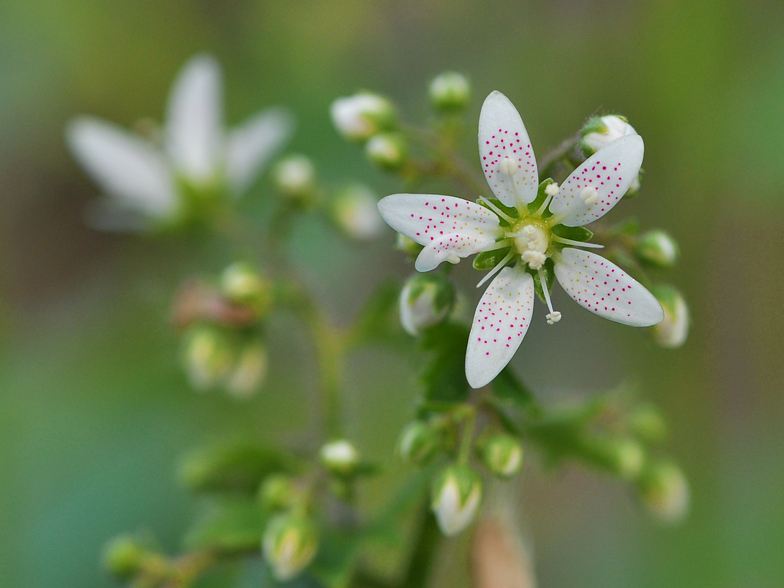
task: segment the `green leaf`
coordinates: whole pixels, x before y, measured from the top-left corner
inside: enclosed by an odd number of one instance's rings
[[[507,400],[512,402],[518,407],[522,409],[527,409],[536,404],[536,400],[533,394],[519,379],[507,365],[493,381],[493,395],[503,400]]]
[[[476,256],[473,261],[473,267],[478,270],[488,270],[492,269],[502,261],[504,257],[508,254],[511,248],[507,246],[506,248],[483,252]]]
[[[254,495],[263,479],[270,474],[278,471],[291,470],[291,466],[279,451],[251,443],[220,444],[199,450],[187,456],[181,463],[179,469],[179,479],[194,493],[233,493]]]
[[[360,536],[356,533],[328,531],[320,538],[318,554],[309,569],[310,573],[316,578],[327,588],[348,588],[352,579],[357,556],[360,545]]]
[[[465,358],[469,334],[469,330],[466,326],[455,323],[447,322],[426,330],[420,340],[422,348],[429,353],[428,362],[423,372],[421,379],[425,387],[425,400],[432,402],[462,402],[466,400],[470,389],[465,376]]]
[[[534,201],[528,204],[528,208],[530,212],[535,212],[541,207],[545,200],[547,196],[545,190],[547,186],[553,183],[553,178],[547,178],[540,183],[537,191],[537,195]]]
[[[205,549],[215,549],[225,553],[236,553],[260,550],[265,520],[259,505],[255,499],[236,499],[215,503],[209,511],[189,530],[184,541],[186,549],[190,550]]]
[[[540,271],[544,274],[548,291],[548,293],[552,291],[552,289],[555,277],[554,268],[554,263],[551,257],[547,259],[539,272],[527,268],[528,273],[532,275],[534,279],[534,289],[541,301],[546,303],[546,298],[543,291],[540,276]]]
[[[593,232],[586,228],[581,226],[569,227],[562,225],[555,225],[551,230],[555,235],[567,239],[584,242],[588,241],[594,236]]]

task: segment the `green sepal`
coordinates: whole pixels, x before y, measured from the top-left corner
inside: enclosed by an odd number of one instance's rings
[[[548,293],[552,291],[552,289],[555,277],[554,268],[554,262],[549,256],[540,270],[533,270],[527,267],[526,271],[533,276],[535,292],[542,301],[546,303],[546,298],[543,291],[540,276],[540,272],[544,274]]]
[[[462,402],[466,400],[470,390],[465,374],[465,356],[468,342],[469,330],[465,325],[448,322],[437,325],[425,330],[420,340],[422,349],[429,352],[429,360],[421,376],[421,380],[425,388],[424,397],[426,401],[435,402]]]
[[[570,227],[559,224],[551,228],[552,233],[561,238],[583,242],[587,242],[593,237],[594,233],[588,229],[582,226]]]
[[[249,551],[257,551],[261,543],[265,517],[256,499],[237,499],[215,503],[209,511],[193,525],[186,535],[184,542],[186,549],[190,550],[213,549],[225,554],[238,553]]]
[[[507,206],[499,200],[495,198],[487,198],[486,200],[494,205],[508,216],[515,219],[519,218],[519,213],[516,208]],[[478,204],[492,211],[483,199],[476,202]],[[500,225],[508,227],[509,223],[503,218],[499,218]]]
[[[551,178],[547,178],[539,184],[537,195],[535,200],[528,204],[528,210],[533,213],[537,211],[542,205],[547,197],[545,190],[548,185],[552,184],[554,180]]]
[[[488,270],[492,269],[498,265],[510,251],[511,247],[507,247],[505,248],[482,252],[475,257],[473,261],[473,267],[478,270]]]
[[[178,476],[182,483],[193,493],[230,493],[243,494],[251,496],[255,494],[263,479],[271,473],[287,470],[291,467],[280,453],[269,448],[248,443],[237,443],[229,445],[223,444],[202,449],[187,455],[180,464]]]

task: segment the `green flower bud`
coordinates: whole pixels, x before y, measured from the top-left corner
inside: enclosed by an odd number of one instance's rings
[[[272,574],[277,581],[283,582],[294,578],[313,560],[318,548],[318,537],[316,529],[312,522],[303,515],[287,513],[274,517],[267,526],[263,535],[262,544],[264,557],[271,569]]]
[[[440,449],[442,440],[440,434],[430,425],[422,421],[415,421],[408,424],[402,433],[398,445],[399,454],[405,459],[417,464],[421,464],[425,463]]]
[[[277,163],[272,172],[272,176],[275,187],[285,198],[298,203],[307,203],[315,197],[316,189],[316,177],[314,165],[309,158],[303,155],[291,155]]]
[[[351,238],[359,241],[372,239],[381,235],[384,231],[386,226],[378,210],[378,199],[371,189],[361,184],[355,184],[344,189],[332,202],[332,216],[336,224],[341,231]]]
[[[436,478],[431,490],[431,507],[435,515],[439,527],[444,535],[449,536],[456,535],[470,525],[475,517],[482,498],[482,483],[481,478],[477,472],[468,466],[464,465],[452,465],[443,469]]]
[[[632,432],[640,439],[651,443],[660,443],[667,437],[667,424],[658,409],[654,406],[650,404],[644,404],[635,408],[629,415],[629,426]]]
[[[253,395],[261,386],[266,378],[269,360],[265,345],[260,341],[253,341],[245,346],[240,352],[235,364],[227,375],[225,386],[228,392],[236,398],[247,398]]]
[[[147,553],[146,548],[135,538],[128,536],[118,536],[107,543],[104,549],[103,559],[105,566],[109,572],[118,577],[124,579],[129,579],[136,575],[141,569]]]
[[[322,446],[319,456],[322,464],[327,470],[334,474],[342,476],[349,476],[355,471],[356,467],[359,463],[359,454],[353,444],[346,440],[338,440],[326,444]]]
[[[483,462],[490,471],[495,475],[502,478],[510,478],[519,472],[522,467],[523,459],[523,448],[520,442],[514,437],[507,434],[499,434],[493,436],[484,442],[481,448],[481,453]]]
[[[408,150],[407,145],[402,135],[395,133],[384,133],[373,136],[367,143],[365,149],[367,155],[372,162],[384,170],[395,171],[399,169],[406,163],[408,156]]]
[[[652,328],[653,337],[656,343],[662,347],[669,348],[677,348],[684,344],[688,336],[690,320],[689,310],[683,297],[674,287],[667,285],[654,286],[651,291],[661,304],[664,311],[664,319]]]
[[[277,510],[283,510],[291,507],[297,495],[297,490],[293,481],[289,476],[282,474],[274,474],[266,478],[259,489],[259,500],[264,508],[272,511]]]
[[[236,262],[225,269],[221,276],[220,283],[223,294],[234,302],[252,307],[259,316],[265,315],[272,303],[272,295],[270,285],[252,265],[244,262]]]
[[[643,234],[640,238],[635,252],[639,259],[649,265],[660,268],[668,268],[674,266],[679,256],[679,249],[677,244],[673,238],[667,233],[661,230],[652,230]]]
[[[455,302],[455,294],[454,287],[448,278],[434,274],[417,274],[408,279],[401,292],[400,301],[400,318],[402,326],[409,334],[416,336],[426,329],[442,322],[447,318]]]
[[[632,480],[637,478],[643,469],[646,459],[646,454],[641,444],[636,440],[629,438],[599,437],[591,440],[588,444],[588,450],[599,464],[613,473],[626,480]]]
[[[395,246],[397,250],[416,257],[422,250],[423,246],[402,234],[398,233]]]
[[[680,469],[672,463],[658,463],[650,466],[641,477],[638,482],[639,495],[651,514],[664,523],[673,524],[681,521],[688,513],[690,502],[690,493],[688,481]]]
[[[362,92],[349,97],[340,98],[334,101],[330,108],[331,117],[336,129],[344,138],[354,141],[364,142],[377,133],[395,128],[397,116],[393,105],[386,98],[367,92]]]
[[[198,326],[190,330],[186,338],[183,360],[184,368],[191,384],[197,391],[204,391],[220,383],[231,368],[233,362],[232,347],[226,336],[217,328],[208,326]]]
[[[581,147],[586,156],[590,156],[613,141],[624,136],[637,134],[634,128],[630,125],[625,117],[618,115],[608,115],[600,117],[592,117],[586,122],[581,131],[582,138],[580,144]]]
[[[469,81],[464,75],[454,72],[445,72],[440,74],[431,81],[428,92],[431,104],[435,110],[442,111],[453,111],[462,109],[466,107],[470,101],[471,95],[471,89]]]

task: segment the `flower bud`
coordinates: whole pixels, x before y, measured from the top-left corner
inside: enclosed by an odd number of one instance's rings
[[[447,318],[454,304],[455,298],[454,286],[447,278],[433,274],[417,274],[408,279],[401,292],[400,301],[400,318],[402,326],[409,334],[416,336],[426,329],[442,322]]]
[[[337,99],[331,105],[330,112],[333,123],[338,131],[344,138],[355,141],[363,142],[381,131],[393,129],[396,124],[396,115],[394,107],[388,100],[378,95],[367,92],[362,92],[352,96]]]
[[[394,171],[399,169],[407,162],[408,152],[407,146],[402,136],[396,133],[383,133],[373,136],[367,143],[365,149],[367,155],[372,162],[384,170]]]
[[[183,357],[184,368],[192,386],[199,391],[204,391],[218,384],[225,376],[231,367],[233,361],[231,345],[227,339],[217,328],[208,326],[196,326],[187,335]]]
[[[523,448],[520,442],[513,436],[506,434],[499,434],[493,436],[484,442],[481,448],[481,453],[483,461],[487,468],[495,475],[502,478],[511,478],[520,471],[523,461]]]
[[[649,265],[660,268],[669,268],[675,265],[679,254],[679,249],[677,243],[669,234],[662,230],[657,229],[646,232],[640,238],[635,252],[639,259]]]
[[[259,499],[262,506],[269,511],[288,509],[292,504],[297,492],[296,488],[290,477],[284,474],[276,474],[266,477],[259,490]]]
[[[655,406],[646,403],[635,408],[629,415],[629,426],[632,432],[639,438],[644,441],[652,443],[659,443],[665,440],[667,436],[667,424],[659,411]]]
[[[310,159],[303,155],[291,155],[277,163],[273,170],[272,176],[275,187],[285,198],[295,202],[306,202],[314,197],[316,189],[316,183],[315,169]]]
[[[415,421],[408,424],[402,433],[398,445],[398,450],[402,458],[417,464],[422,464],[427,462],[441,446],[441,438],[438,432],[430,425],[422,421]]]
[[[482,497],[482,483],[479,474],[469,466],[461,465],[452,465],[443,469],[437,477],[431,491],[431,507],[435,515],[439,527],[444,535],[453,536],[465,529],[474,519]]]
[[[444,72],[435,77],[430,84],[428,92],[431,104],[436,111],[453,111],[463,109],[468,105],[471,95],[471,88],[468,79],[462,74],[455,72]]]
[[[654,286],[651,291],[661,304],[664,311],[664,319],[652,328],[653,338],[658,345],[667,348],[677,348],[684,344],[688,336],[690,319],[688,307],[682,295],[674,287],[667,285]]]
[[[346,440],[339,440],[325,444],[320,451],[320,460],[324,467],[332,473],[341,476],[348,476],[352,474],[359,462],[359,454],[353,444]]]
[[[586,156],[590,156],[613,141],[624,136],[637,134],[634,128],[630,125],[625,117],[618,115],[607,115],[600,117],[592,117],[586,122],[581,131],[582,137],[580,145]]]
[[[236,398],[248,398],[260,388],[266,377],[269,362],[266,349],[261,341],[254,341],[244,347],[240,352],[235,364],[227,375],[225,386],[228,392]]]
[[[688,512],[690,503],[690,494],[688,481],[680,469],[672,463],[659,463],[651,465],[638,482],[638,491],[643,502],[651,513],[663,523],[673,524],[682,520]]]
[[[135,538],[128,536],[118,536],[107,543],[104,549],[104,563],[109,572],[120,578],[127,579],[132,577],[140,571],[147,553],[147,551],[141,543]]]
[[[294,578],[311,562],[315,555],[318,547],[318,538],[316,529],[312,522],[303,515],[291,513],[277,515],[271,520],[265,529],[262,542],[264,557],[271,569],[272,574],[277,581],[283,582]]]
[[[337,226],[348,236],[357,240],[370,240],[382,234],[386,226],[378,210],[378,200],[376,196],[370,189],[363,185],[357,184],[347,188],[336,197],[332,204],[332,216]]]
[[[598,463],[613,473],[626,480],[636,479],[642,471],[646,460],[645,451],[639,442],[630,438],[599,437],[591,440],[589,444],[589,450]]]
[[[259,316],[264,315],[272,303],[272,297],[270,285],[250,263],[236,262],[227,267],[221,275],[220,283],[223,294],[234,302],[252,307]]]
[[[416,257],[422,250],[423,246],[402,234],[398,233],[395,246],[397,250]]]

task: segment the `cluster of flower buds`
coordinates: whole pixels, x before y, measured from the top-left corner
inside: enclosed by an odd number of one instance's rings
[[[220,386],[234,397],[245,398],[254,394],[265,380],[268,369],[268,356],[265,345],[258,331],[262,321],[270,310],[272,303],[271,285],[250,264],[239,262],[228,266],[222,274],[217,287],[193,283],[183,288],[175,306],[175,323],[187,329],[182,355],[184,368],[193,387],[201,392]]]
[[[455,299],[455,290],[451,280],[441,275],[426,273],[420,273],[412,276],[407,280],[401,292],[399,304],[401,325],[408,333],[414,336],[420,335],[425,329],[441,323],[447,319],[454,305]]]

